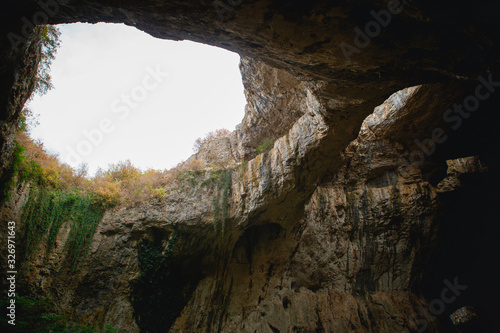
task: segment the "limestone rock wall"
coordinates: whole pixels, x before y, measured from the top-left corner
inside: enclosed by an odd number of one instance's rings
[[[307,111],[307,91],[314,88],[312,84],[298,80],[288,72],[271,67],[263,63],[245,57],[241,59],[240,66],[247,102],[244,119],[237,129],[238,147],[243,160],[249,160],[256,156],[256,148],[265,138],[276,139],[286,134],[295,121]]]
[[[313,332],[317,331],[368,332],[410,332],[418,328],[412,317],[417,308],[425,307],[425,300],[411,292],[412,285],[422,278],[423,267],[436,243],[438,204],[436,190],[423,178],[419,169],[413,165],[402,165],[390,144],[380,142],[373,127],[389,119],[388,115],[402,110],[417,88],[412,88],[395,94],[379,108],[364,123],[359,137],[346,149],[341,170],[327,183],[318,187],[308,201],[302,218],[295,224],[283,219],[260,219],[243,233],[234,246],[228,264],[222,265],[216,273],[203,279],[171,331],[195,332],[201,330],[232,332]],[[438,330],[439,323],[433,322],[433,330]]]
[[[417,308],[426,308],[425,298],[412,292],[413,285],[422,279],[423,267],[436,243],[438,204],[436,190],[425,180],[418,166],[401,163],[396,145],[380,139],[397,122],[391,121],[403,112],[420,88],[416,87],[395,93],[363,123],[358,137],[344,151],[339,170],[316,188],[303,207],[293,207],[284,217],[270,211],[274,200],[285,192],[284,201],[297,202],[286,187],[295,164],[288,168],[279,167],[290,161],[299,161],[318,145],[324,123],[313,120],[320,105],[310,93],[305,112],[269,152],[258,156],[231,174],[233,179],[230,216],[224,236],[214,230],[211,201],[215,188],[201,186],[187,187],[157,202],[148,202],[107,212],[94,237],[88,258],[74,271],[65,264],[63,246],[68,229],[62,228],[54,251],[47,255],[42,245],[37,255],[24,263],[22,284],[33,293],[48,293],[57,299],[61,309],[90,324],[111,324],[127,332],[138,332],[137,311],[133,306],[134,288],[141,275],[138,253],[139,243],[144,239],[152,241],[166,249],[176,231],[179,236],[170,265],[177,269],[168,274],[181,277],[189,291],[182,307],[171,327],[172,332],[220,331],[225,332],[305,332],[322,331],[410,332],[418,326],[411,319]],[[433,329],[438,331],[439,323],[432,322]],[[188,283],[188,275],[196,278]]]

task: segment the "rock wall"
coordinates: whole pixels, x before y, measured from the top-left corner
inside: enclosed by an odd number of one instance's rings
[[[241,58],[240,69],[245,90],[245,95],[247,102],[244,119],[241,124],[237,127],[238,149],[243,160],[249,160],[256,156],[256,148],[265,138],[276,139],[286,134],[298,118],[302,116],[307,109],[307,93],[315,88],[312,82],[305,82],[297,80],[294,76],[289,73],[252,60],[248,58]]]
[[[422,278],[423,267],[436,244],[438,204],[436,191],[424,178],[416,165],[402,165],[394,147],[376,138],[391,126],[395,126],[390,115],[401,111],[418,87],[397,93],[364,122],[360,135],[345,151],[342,169],[333,176],[332,181],[317,187],[308,201],[302,218],[272,219],[258,219],[240,237],[232,250],[227,264],[217,265],[218,271],[202,280],[189,303],[171,331],[274,332],[335,332],[411,332],[418,328],[414,313],[425,306],[425,300],[411,292],[411,287]],[[430,327],[436,332],[439,328],[439,324],[429,319]],[[430,318],[432,314],[420,311],[420,318]],[[390,123],[382,127],[384,120]]]
[[[151,309],[165,319],[157,319],[164,329],[158,331],[185,332],[217,331],[224,332],[414,332],[426,325],[428,331],[442,331],[444,324],[433,316],[419,286],[425,279],[427,263],[438,245],[441,212],[439,194],[450,179],[464,173],[485,172],[477,159],[449,161],[449,175],[437,188],[430,184],[417,163],[405,162],[402,145],[386,135],[395,131],[435,87],[412,87],[395,93],[363,122],[358,136],[343,152],[337,172],[328,175],[301,204],[283,216],[271,209],[286,183],[294,164],[288,169],[279,167],[289,161],[295,161],[315,149],[324,123],[310,121],[316,109],[305,109],[286,135],[278,140],[270,151],[259,155],[233,172],[231,207],[224,235],[214,229],[211,201],[217,186],[201,186],[207,175],[159,201],[146,202],[106,213],[92,242],[89,257],[74,271],[65,263],[64,244],[69,228],[62,228],[53,252],[47,255],[42,242],[36,255],[22,264],[23,288],[35,294],[49,294],[55,298],[62,310],[87,323],[95,325],[111,324],[126,332],[156,331],[153,324],[137,318],[149,316],[134,304],[142,272],[139,251],[141,242],[148,240],[165,252],[176,233],[174,251],[166,266],[169,278],[166,285],[156,285],[154,292],[175,295],[176,307]],[[287,190],[283,205],[303,200],[303,193],[290,197],[294,192]],[[448,191],[454,191],[459,187],[448,187]],[[304,105],[316,105],[310,101]]]
[[[0,183],[3,184],[8,181],[10,176],[11,158],[14,148],[14,136],[17,129],[19,117],[24,105],[34,90],[37,70],[41,57],[41,43],[39,37],[41,33],[41,28],[36,28],[27,36],[25,43],[16,48],[14,48],[2,38],[0,41],[0,49],[5,51],[0,54],[1,63],[0,70],[3,73],[0,88],[0,157]],[[0,32],[2,36],[7,36],[9,30],[3,28]],[[15,26],[15,22],[11,27]]]

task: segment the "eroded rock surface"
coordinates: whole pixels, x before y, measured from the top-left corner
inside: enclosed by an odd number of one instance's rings
[[[146,202],[107,212],[93,239],[89,256],[74,272],[65,264],[63,246],[69,228],[62,228],[53,252],[46,255],[42,244],[38,255],[25,262],[23,269],[23,286],[35,293],[45,292],[55,297],[63,310],[88,323],[95,324],[109,323],[127,332],[137,332],[142,324],[136,320],[141,310],[134,307],[134,290],[142,274],[138,254],[139,244],[146,239],[165,251],[176,233],[177,239],[172,257],[168,263],[171,284],[185,291],[179,296],[183,304],[177,309],[155,309],[161,311],[177,311],[174,319],[168,322],[171,332],[221,331],[226,332],[313,332],[317,331],[388,332],[410,332],[418,329],[416,318],[426,318],[432,331],[439,331],[440,323],[433,320],[425,299],[411,288],[423,279],[424,267],[437,243],[439,204],[436,189],[425,179],[417,163],[409,163],[401,158],[402,145],[384,135],[399,126],[398,121],[414,111],[411,103],[421,103],[423,87],[414,87],[395,93],[364,121],[358,136],[344,151],[337,171],[316,187],[311,195],[291,189],[301,184],[293,170],[309,162],[303,158],[320,147],[327,127],[314,94],[309,91],[302,112],[285,136],[278,139],[271,150],[254,158],[232,172],[231,208],[224,235],[214,230],[211,201],[217,186],[201,186],[207,176],[159,201]],[[286,215],[280,215],[270,207],[305,201],[305,206],[291,207]],[[479,162],[450,162],[454,170],[463,172]],[[170,285],[157,292],[174,293]]]

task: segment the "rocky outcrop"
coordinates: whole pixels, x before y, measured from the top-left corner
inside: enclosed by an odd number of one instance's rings
[[[305,207],[304,216],[295,223],[293,217],[271,219],[257,218],[236,242],[228,264],[221,267],[219,272],[202,280],[189,303],[177,321],[172,331],[193,331],[194,327],[211,330],[251,332],[337,331],[398,332],[415,330],[417,326],[416,309],[424,306],[426,301],[411,292],[411,288],[422,276],[423,267],[436,242],[438,203],[435,189],[424,179],[418,167],[401,163],[393,146],[379,141],[378,136],[395,124],[390,116],[402,111],[418,88],[413,88],[395,94],[365,121],[359,136],[346,150],[341,170],[334,176],[332,181],[317,188]],[[208,315],[199,311],[203,308],[215,309]],[[419,315],[431,317],[429,312]],[[236,197],[241,195],[235,190]]]
[[[186,161],[187,165],[192,164],[198,164],[200,169],[201,168],[207,167],[215,169],[221,168],[234,167],[241,162],[241,155],[239,154],[237,137],[236,136],[236,131],[223,136],[212,138],[200,146],[198,151],[194,154]]]
[[[314,90],[314,84],[297,80],[294,76],[289,73],[252,60],[248,58],[241,58],[240,69],[242,76],[247,104],[245,110],[245,115],[241,124],[237,127],[236,132],[238,139],[238,149],[243,160],[249,160],[256,156],[256,148],[264,139],[276,139],[285,135],[295,122],[299,118],[307,111],[307,96],[309,92]]]

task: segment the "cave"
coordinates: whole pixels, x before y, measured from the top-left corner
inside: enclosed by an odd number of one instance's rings
[[[236,52],[242,57],[240,66],[247,102],[244,118],[227,149],[239,166],[220,175],[226,184],[164,200],[160,204],[150,202],[107,212],[91,240],[89,255],[75,272],[63,266],[64,252],[24,260],[19,271],[19,288],[53,297],[74,320],[101,328],[109,324],[124,332],[468,332],[494,332],[497,290],[493,265],[497,256],[499,159],[497,150],[500,95],[498,24],[500,3],[486,0],[471,4],[442,1],[297,1],[242,0],[191,1],[39,0],[10,2],[2,12],[0,48],[0,105],[0,179],[3,188],[8,181],[15,149],[14,136],[22,108],[32,92],[40,54],[40,25],[85,22],[125,23],[158,38],[201,42]],[[175,307],[157,308],[146,324],[138,318],[132,295],[141,275],[139,253],[152,236],[152,245],[176,243],[159,284],[149,286],[169,295],[159,301],[182,298]],[[22,206],[30,186],[18,184],[9,202],[2,202],[2,240],[7,243],[7,221],[19,221],[22,234]],[[213,229],[220,197],[227,201],[227,216]],[[265,138],[274,138],[271,148],[261,153],[256,146]],[[7,253],[1,253],[2,272],[6,272]],[[163,255],[156,249],[155,258]]]

